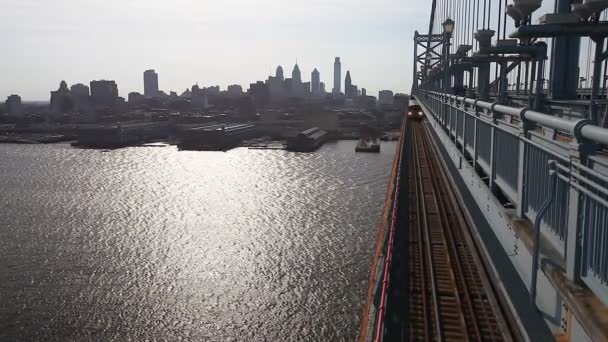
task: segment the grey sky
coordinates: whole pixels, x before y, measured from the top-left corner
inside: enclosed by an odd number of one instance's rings
[[[250,82],[265,79],[280,63],[289,75],[297,58],[305,80],[309,80],[311,71],[316,67],[321,73],[321,78],[331,90],[333,60],[336,55],[342,58],[343,74],[350,69],[354,84],[367,88],[372,95],[384,88],[407,93],[411,85],[412,38],[415,28],[424,31],[428,24],[430,0],[311,0],[307,1],[285,0],[103,0],[0,0],[0,43],[3,47],[0,56],[0,99],[17,92],[26,100],[48,100],[50,90],[58,87],[60,81],[64,79],[70,84],[81,82],[87,84],[92,79],[115,79],[122,97],[133,91],[143,92],[142,72],[152,67],[158,71],[161,90],[181,92],[196,82],[203,86],[219,84],[223,88],[236,82],[247,88]]]

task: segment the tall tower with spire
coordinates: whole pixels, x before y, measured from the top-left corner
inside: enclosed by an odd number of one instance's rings
[[[320,80],[320,74],[316,68],[315,68],[311,74],[311,82],[312,94],[314,95],[318,95],[321,93]]]
[[[345,79],[345,93],[347,98],[352,98],[354,97],[352,93],[352,82],[351,78],[350,71],[347,71]]]
[[[297,63],[296,63],[292,72],[292,79],[294,83],[300,83],[302,82],[301,77],[301,73]]]
[[[283,69],[281,65],[279,65],[276,70],[276,78],[280,80],[280,81],[284,81],[284,76]]]

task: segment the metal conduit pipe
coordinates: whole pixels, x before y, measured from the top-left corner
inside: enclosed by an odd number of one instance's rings
[[[554,129],[574,134],[576,129],[580,122],[584,121],[586,120],[581,120],[571,121],[541,113],[533,110],[527,110],[523,115],[523,119],[540,124],[548,127]]]
[[[580,128],[581,136],[589,140],[597,142],[602,144],[608,146],[608,129],[597,126],[590,124],[586,124]]]
[[[537,215],[534,224],[533,258],[531,279],[530,292],[530,300],[532,305],[536,308],[537,281],[538,275],[538,262],[540,251],[541,221],[543,217],[548,210],[555,196],[556,188],[556,173],[555,166],[556,162],[553,160],[549,160],[549,174],[551,178],[550,187],[551,187],[550,196],[544,203]]]

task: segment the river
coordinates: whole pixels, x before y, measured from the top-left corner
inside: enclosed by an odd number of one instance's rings
[[[37,145],[0,145],[0,341],[353,341],[357,336],[361,311],[366,295],[370,261],[396,143],[383,142],[381,154],[355,154],[355,141],[330,142],[314,153],[300,154],[283,151],[236,149],[226,152],[182,152],[173,147],[134,147],[108,151],[76,149],[67,144]]]

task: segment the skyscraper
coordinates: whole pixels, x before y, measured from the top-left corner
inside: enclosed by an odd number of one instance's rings
[[[71,86],[70,89],[76,110],[82,110],[90,108],[89,96],[90,90],[89,92],[89,87],[83,84],[79,83]]]
[[[159,91],[158,80],[158,74],[153,70],[146,70],[144,73],[144,93],[145,97],[150,98],[157,96]]]
[[[313,95],[318,95],[321,93],[320,80],[320,74],[316,68],[315,68],[311,74],[311,81],[312,87],[311,91]]]
[[[276,75],[275,75],[278,80],[283,81],[284,81],[284,75],[282,66],[279,65],[276,70]]]
[[[302,82],[300,69],[299,68],[297,64],[296,64],[292,72],[292,78],[293,82],[300,83]]]
[[[6,100],[5,106],[6,110],[9,115],[18,116],[22,115],[23,113],[23,108],[22,104],[21,97],[17,95],[10,95]]]
[[[257,108],[261,108],[269,104],[270,100],[270,94],[268,85],[261,81],[255,83],[251,83],[248,91],[249,95],[253,97],[253,101],[256,107]]]
[[[392,91],[388,90],[383,90],[379,92],[378,103],[381,104],[392,105],[394,101],[394,96]]]
[[[302,82],[301,73],[298,65],[296,64],[292,72],[292,77],[289,84],[289,79],[286,80],[289,96],[294,97],[306,97],[306,92],[304,86]]]
[[[334,66],[334,83],[333,94],[338,96],[341,92],[341,66],[340,57],[336,57],[335,59]]]
[[[59,89],[55,91],[51,91],[51,95],[50,102],[51,109],[54,114],[63,114],[69,112],[73,109],[74,105],[74,101],[71,92],[68,88],[66,81],[61,81]]]
[[[117,85],[115,81],[98,80],[98,81],[90,81],[91,100],[95,106],[112,106],[118,102],[118,92]]]
[[[352,98],[354,97],[352,93],[352,82],[350,74],[350,70],[349,72],[348,70],[345,79],[345,93],[347,98]]]

